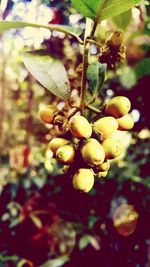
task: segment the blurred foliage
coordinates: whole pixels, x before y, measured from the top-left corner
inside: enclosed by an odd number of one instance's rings
[[[149,230],[150,202],[150,136],[149,101],[150,67],[150,9],[149,0],[137,7],[133,8],[128,25],[123,25],[119,19],[103,21],[97,30],[96,36],[100,44],[104,44],[106,38],[110,32],[116,29],[126,27],[124,43],[127,47],[127,59],[117,71],[108,71],[104,84],[99,92],[95,103],[97,107],[115,95],[125,95],[131,100],[132,106],[131,114],[136,123],[132,133],[124,133],[116,137],[122,140],[127,149],[125,155],[114,162],[108,176],[103,179],[97,178],[94,188],[86,195],[73,190],[70,177],[63,173],[62,166],[55,161],[46,149],[46,145],[53,136],[60,135],[58,128],[42,124],[38,116],[39,107],[44,103],[57,105],[60,110],[64,107],[64,101],[52,95],[33,79],[26,70],[22,62],[22,51],[46,48],[49,52],[60,59],[68,71],[68,75],[72,90],[72,98],[75,104],[79,102],[80,74],[76,69],[82,61],[82,49],[77,43],[75,39],[58,33],[32,29],[12,30],[1,35],[0,52],[0,166],[0,266],[11,267],[31,266],[54,267],[63,265],[67,267],[84,266],[93,266],[114,267],[120,265],[124,267],[150,267],[150,234]],[[1,19],[26,20],[30,18],[31,22],[40,23],[44,19],[45,23],[53,23],[85,26],[84,18],[75,9],[69,0],[61,1],[57,0],[51,1],[12,1],[8,0],[4,10],[0,12]],[[123,204],[130,204],[138,215],[137,224],[133,233],[125,237],[119,234],[114,226],[113,221],[115,210]],[[94,62],[100,50],[91,43],[90,48],[90,63]],[[91,97],[90,90],[87,97]]]

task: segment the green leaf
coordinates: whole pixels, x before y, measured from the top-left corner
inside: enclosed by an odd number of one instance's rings
[[[113,17],[125,12],[126,11],[131,8],[135,5],[139,3],[140,3],[141,0],[98,0],[76,0],[72,0],[72,2],[77,10],[81,13],[86,17],[88,17],[94,20],[97,19],[100,21]]]
[[[62,63],[57,59],[48,54],[44,51],[40,50],[41,51],[28,52],[24,53],[23,57],[23,61],[26,67],[29,71],[37,80],[39,82],[52,93],[56,96],[57,96],[67,101],[70,97],[70,88],[66,70],[65,69]]]
[[[13,21],[0,21],[0,33],[2,33],[11,29],[17,28],[32,27],[41,28],[41,27],[46,29],[53,30],[65,33],[65,34],[69,34],[75,37],[79,36],[82,32],[83,31],[81,27],[74,27],[62,25],[51,24],[47,25],[38,24],[25,22]]]
[[[150,75],[150,58],[144,58],[146,59],[142,59],[139,63],[136,64],[135,68],[134,68],[137,80],[138,80],[147,75]]]
[[[107,64],[102,64],[97,61],[93,63],[88,66],[87,73],[87,79],[89,83],[89,89],[94,97],[96,97],[98,93],[102,86],[105,79],[106,70],[107,66]]]
[[[49,260],[40,266],[41,267],[60,267],[64,265],[69,259],[68,256],[61,256],[63,257],[59,257],[55,259]]]
[[[117,27],[118,28],[124,30],[126,30],[129,25],[131,21],[131,9],[128,10],[120,15],[113,17],[112,22],[113,20],[113,22]]]

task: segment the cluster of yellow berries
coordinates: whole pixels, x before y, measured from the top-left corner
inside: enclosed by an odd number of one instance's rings
[[[114,131],[120,130],[125,131],[129,130],[134,126],[134,122],[132,118],[128,113],[131,107],[131,104],[128,98],[123,96],[117,96],[108,101],[105,107],[105,116],[98,119],[94,123],[89,123],[87,119],[80,115],[76,115],[72,116],[68,122],[68,129],[71,135],[70,140],[60,137],[54,138],[50,141],[49,145],[49,149],[53,152],[55,158],[61,163],[65,165],[73,165],[75,170],[75,174],[73,176],[73,187],[78,190],[86,192],[89,192],[92,188],[94,184],[94,175],[97,175],[99,177],[103,177],[107,176],[108,169],[110,168],[110,160],[111,160],[119,156],[124,152],[124,148],[121,142],[110,137],[116,132]],[[47,109],[40,110],[40,115],[41,119],[45,122],[52,122],[52,111]],[[76,171],[76,166],[79,167]]]

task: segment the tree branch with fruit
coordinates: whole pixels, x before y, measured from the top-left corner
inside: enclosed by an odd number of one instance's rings
[[[66,108],[58,110],[57,106],[48,105],[42,108],[39,112],[41,120],[45,123],[57,126],[62,133],[62,136],[53,138],[47,147],[53,152],[53,156],[63,165],[67,166],[66,172],[72,176],[72,184],[75,189],[85,192],[89,192],[92,188],[94,184],[94,177],[106,177],[111,161],[115,158],[120,156],[125,151],[121,142],[113,139],[112,136],[117,130],[127,131],[133,128],[134,122],[129,113],[131,106],[130,100],[124,96],[118,96],[111,99],[103,105],[99,107],[95,106],[95,101],[106,78],[108,70],[116,70],[124,59],[126,50],[123,44],[123,33],[119,31],[112,32],[102,47],[98,42],[95,35],[98,25],[104,20],[121,14],[128,10],[141,1],[133,0],[126,1],[120,0],[116,1],[102,0],[85,0],[87,1],[71,0],[77,10],[88,19],[84,33],[81,28],[62,25],[40,25],[24,22],[16,22],[0,21],[0,33],[13,28],[32,27],[38,28],[42,27],[47,29],[65,33],[75,38],[79,45],[83,46],[83,58],[78,75],[81,75],[80,102],[79,106],[74,106],[71,101],[71,89],[67,73],[61,61],[55,58],[44,50],[37,51],[25,52],[23,56],[23,61],[26,67],[33,76],[46,88],[57,97],[64,101]],[[91,43],[100,49],[100,52],[97,56],[97,60],[89,64],[89,47]],[[87,100],[87,89],[90,92],[91,98]],[[89,111],[93,120],[88,120]],[[81,34],[85,36],[82,41]]]

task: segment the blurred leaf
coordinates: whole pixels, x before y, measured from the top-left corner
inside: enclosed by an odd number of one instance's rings
[[[0,21],[0,33],[2,33],[8,30],[16,28],[32,27],[41,28],[41,27],[46,29],[53,30],[65,33],[65,34],[69,34],[76,37],[80,35],[82,32],[83,31],[81,27],[74,27],[62,25],[58,25],[54,24],[44,25],[32,23],[25,22],[13,21]]]
[[[89,223],[88,224],[89,228],[93,228],[94,224],[100,219],[98,217],[91,215],[90,215],[88,219]]]
[[[13,261],[17,261],[19,257],[17,255],[13,255],[9,256],[9,255],[0,254],[0,261],[5,262],[10,261],[8,260]]]
[[[30,214],[30,218],[36,227],[40,229],[41,227],[42,229],[42,223],[40,219],[39,220],[39,216],[38,218],[32,211]]]
[[[11,222],[9,226],[10,228],[14,227],[20,223],[20,221],[19,217],[12,220],[14,221]]]
[[[131,9],[130,9],[125,12],[118,16],[113,17],[112,20],[117,27],[118,28],[123,30],[127,30],[126,29],[130,23],[131,21]]]
[[[146,59],[142,59],[139,63],[136,64],[134,71],[135,70],[136,77],[138,80],[142,78],[143,76],[150,75],[150,58],[144,58]]]
[[[120,81],[122,85],[126,88],[131,89],[137,82],[137,80],[135,72],[133,68],[129,67],[125,67],[123,70],[123,72],[120,76]]]
[[[96,97],[98,93],[102,86],[105,79],[106,70],[107,66],[107,64],[102,64],[97,61],[93,63],[88,66],[87,73],[87,77],[89,84],[89,90],[91,91],[92,95]]]
[[[90,242],[91,236],[89,235],[85,235],[81,237],[79,242],[79,246],[80,250],[83,250],[86,246],[90,244]]]
[[[79,242],[79,246],[80,250],[83,250],[86,246],[90,244],[91,245],[92,245],[94,249],[99,250],[100,248],[99,242],[98,242],[97,238],[90,235],[85,235],[82,237],[81,238]]]
[[[72,0],[72,2],[77,10],[82,13],[85,17],[88,17],[94,20],[98,15],[99,17],[99,21],[101,21],[118,15],[126,11],[131,8],[135,5],[141,2],[139,1],[141,0],[127,0],[129,1],[121,0],[94,0],[96,1],[90,0],[80,0],[82,1],[76,0]]]
[[[46,88],[52,93],[57,96],[63,99],[68,100],[70,97],[70,88],[66,70],[61,62],[45,52],[46,51],[40,51],[28,52],[24,53],[23,57],[23,61],[26,67],[33,76]]]
[[[51,260],[48,261],[40,266],[41,267],[58,267],[62,266],[69,260],[67,256],[62,256],[64,257],[59,257],[55,259]]]
[[[93,248],[98,251],[98,249],[99,251],[101,247],[100,244],[100,239],[97,238],[99,237],[92,237],[91,235],[91,239],[90,242]]]
[[[33,266],[32,262],[30,262],[30,261],[25,259],[21,259],[17,264],[17,267],[31,266]]]

